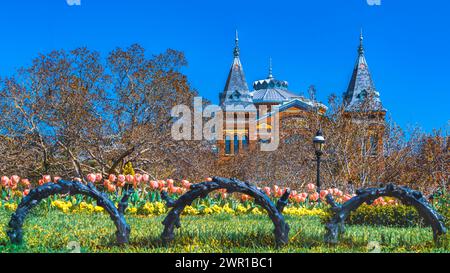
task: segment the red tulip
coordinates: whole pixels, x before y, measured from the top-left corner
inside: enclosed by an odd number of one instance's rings
[[[329,194],[329,191],[325,190],[322,190],[320,193],[320,198],[323,199]]]
[[[39,186],[41,186],[45,184],[43,179],[39,179],[38,182]]]
[[[243,194],[241,196],[241,200],[242,202],[246,202],[246,201],[250,200],[251,197],[249,195]]]
[[[53,181],[55,182],[53,183],[58,183],[59,180],[61,180],[61,177],[54,177]]]
[[[30,192],[30,189],[25,189],[23,192],[23,196],[27,196]]]

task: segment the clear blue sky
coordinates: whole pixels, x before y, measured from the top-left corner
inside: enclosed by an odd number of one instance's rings
[[[316,85],[319,99],[325,102],[331,93],[342,94],[347,87],[356,57],[360,28],[364,28],[366,56],[383,103],[395,120],[403,127],[417,123],[429,132],[433,128],[445,128],[450,119],[450,55],[449,51],[450,33],[450,0],[381,0],[381,6],[369,6],[366,0],[279,0],[275,1],[227,0],[180,0],[164,1],[142,0],[81,0],[81,6],[68,6],[65,0],[5,0],[0,3],[0,24],[2,28],[0,42],[0,76],[11,75],[18,67],[26,65],[39,53],[44,53],[54,49],[70,49],[83,46],[106,53],[118,46],[123,47],[139,42],[151,53],[159,53],[170,47],[185,52],[190,66],[185,70],[193,86],[205,97],[216,103],[219,92],[223,89],[229,67],[231,63],[235,29],[239,29],[242,60],[249,85],[254,81],[266,77],[269,56],[273,58],[274,74],[278,79],[289,81],[291,89],[297,92],[305,92],[310,84]]]

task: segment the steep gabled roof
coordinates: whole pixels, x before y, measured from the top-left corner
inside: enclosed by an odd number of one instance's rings
[[[252,105],[253,103],[248,86],[246,80],[243,67],[240,60],[240,56],[239,41],[237,31],[236,36],[233,62],[229,72],[225,87],[223,93],[220,94],[220,101],[223,106],[230,108],[236,106],[245,106]]]
[[[360,41],[360,45],[358,49],[358,57],[353,72],[348,88],[344,95],[344,102],[346,106],[346,110],[350,112],[367,111],[385,111],[380,99],[380,95],[377,91],[374,84],[364,53],[363,40],[363,36],[361,32]]]

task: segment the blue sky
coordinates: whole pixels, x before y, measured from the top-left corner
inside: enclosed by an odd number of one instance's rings
[[[232,57],[235,29],[239,30],[240,35],[241,57],[249,85],[254,81],[267,77],[269,57],[273,58],[274,76],[281,80],[289,81],[291,90],[305,93],[309,85],[315,84],[319,99],[325,102],[331,93],[341,94],[346,90],[356,57],[360,29],[364,28],[366,55],[377,88],[380,92],[383,103],[395,121],[405,128],[416,123],[429,132],[434,128],[445,128],[450,120],[450,56],[449,49],[450,1],[442,0],[381,0],[381,6],[369,6],[366,0],[279,0],[275,1],[231,0],[224,1],[206,0],[180,0],[164,1],[142,0],[81,0],[81,6],[68,6],[65,0],[25,0],[19,1],[5,0],[0,3],[0,24],[2,28],[0,42],[0,76],[11,75],[18,67],[26,65],[39,53],[46,53],[53,49],[71,49],[82,46],[105,53],[117,47],[125,47],[133,43],[140,43],[151,53],[158,53],[170,48],[185,51],[190,65],[185,71],[194,87],[205,97],[214,102],[218,101],[218,93],[223,89]]]

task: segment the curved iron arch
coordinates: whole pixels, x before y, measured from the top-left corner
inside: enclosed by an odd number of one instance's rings
[[[393,197],[399,199],[403,204],[414,207],[418,212],[420,216],[424,219],[425,223],[431,226],[433,230],[433,235],[435,243],[438,243],[439,237],[447,232],[443,218],[432,206],[426,199],[421,192],[410,189],[411,188],[397,186],[389,183],[386,187],[380,188],[370,188],[358,190],[355,197],[342,205],[336,204],[331,195],[326,196],[327,202],[331,205],[333,214],[331,221],[326,224],[326,230],[325,241],[328,243],[337,243],[339,239],[339,235],[345,232],[345,222],[351,212],[357,210],[363,203],[371,204],[380,197]]]
[[[239,192],[250,196],[254,198],[256,203],[266,210],[275,227],[274,233],[277,247],[279,247],[287,244],[289,240],[289,226],[285,221],[282,212],[284,208],[288,203],[290,192],[290,190],[287,190],[275,206],[268,196],[262,191],[255,186],[247,182],[243,182],[236,179],[229,179],[217,177],[214,177],[212,182],[206,182],[192,185],[190,191],[185,194],[175,201],[170,199],[165,191],[162,196],[166,202],[168,207],[173,208],[162,223],[165,227],[161,237],[165,244],[174,240],[174,228],[181,228],[180,216],[186,206],[190,205],[196,198],[206,198],[210,192],[222,189],[226,189],[228,193],[232,193]]]
[[[7,235],[8,235],[12,244],[21,244],[23,241],[23,225],[24,221],[31,209],[38,205],[42,200],[56,194],[65,194],[74,195],[81,194],[93,198],[97,201],[97,205],[103,207],[109,214],[117,229],[116,234],[116,239],[119,244],[125,244],[129,242],[129,235],[131,230],[124,217],[124,212],[128,205],[128,201],[130,192],[126,191],[123,198],[119,203],[118,208],[112,202],[105,193],[100,192],[92,183],[86,185],[79,182],[59,180],[58,183],[49,183],[32,190],[27,196],[23,198],[16,211],[11,217],[8,227]]]

